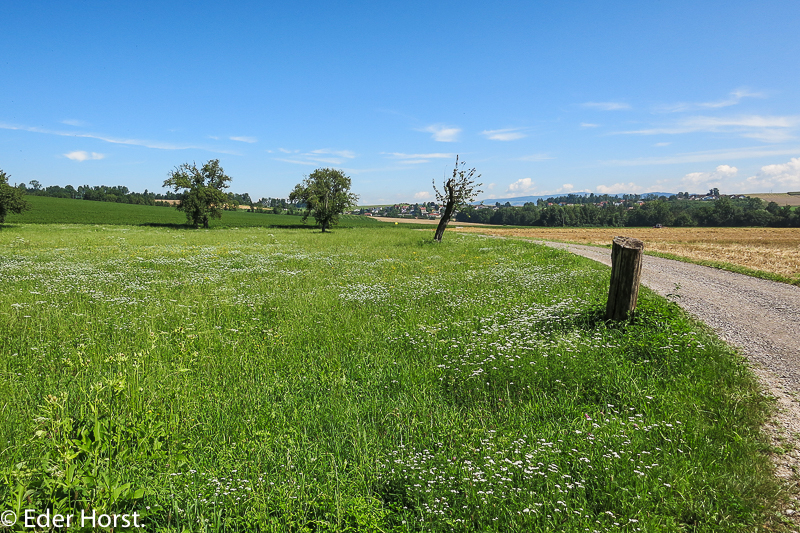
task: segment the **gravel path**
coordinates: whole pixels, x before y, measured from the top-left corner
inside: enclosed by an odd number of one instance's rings
[[[672,299],[687,311],[714,329],[720,337],[738,348],[750,361],[753,369],[768,393],[778,400],[778,412],[774,420],[765,428],[772,437],[774,446],[789,449],[786,453],[774,455],[778,476],[796,483],[800,460],[800,405],[797,394],[800,389],[800,287],[775,282],[703,266],[645,255],[643,263],[642,283],[661,295]],[[552,247],[563,249],[611,265],[610,249],[560,243],[537,241]]]

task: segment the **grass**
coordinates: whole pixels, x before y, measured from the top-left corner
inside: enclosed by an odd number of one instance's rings
[[[477,232],[485,234],[560,241],[581,244],[608,246],[615,235],[623,235],[638,238],[645,242],[645,250],[666,257],[724,269],[773,280],[796,284],[800,283],[800,228],[560,228],[484,228],[461,228],[459,232]]]
[[[33,196],[25,196],[32,209],[19,214],[9,214],[6,219],[6,225],[25,224],[84,224],[161,226],[177,228],[186,225],[185,214],[172,207],[136,205]],[[299,227],[316,228],[312,217],[304,224],[301,216],[287,215],[276,215],[269,213],[253,213],[242,210],[224,212],[221,219],[212,219],[211,224],[212,228],[281,227]],[[340,228],[375,227],[383,224],[368,217],[349,215],[342,215],[339,226]]]
[[[727,531],[762,531],[778,493],[759,428],[770,410],[742,358],[667,301],[642,289],[639,311],[631,324],[608,324],[601,320],[609,269],[587,259],[529,243],[449,233],[441,245],[433,245],[430,234],[399,226],[339,230],[325,235],[307,230],[250,228],[188,231],[170,227],[15,225],[0,231],[0,462],[0,507],[18,510],[138,512],[151,531]]]

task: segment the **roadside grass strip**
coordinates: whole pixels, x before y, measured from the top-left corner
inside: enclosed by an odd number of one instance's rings
[[[248,228],[193,231],[166,227],[21,225],[0,230],[0,505],[12,511],[137,513],[151,531],[476,531],[521,532],[756,531],[780,527],[773,515],[781,496],[766,454],[768,446],[759,428],[771,410],[742,358],[670,302],[643,288],[637,313],[629,324],[603,321],[609,269],[586,259],[530,243],[450,233],[436,246],[428,234],[404,227],[346,229],[323,235],[302,229]]]

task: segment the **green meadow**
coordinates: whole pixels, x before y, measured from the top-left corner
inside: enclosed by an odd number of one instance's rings
[[[184,213],[172,207],[128,204],[35,196],[26,196],[30,209],[20,214],[9,214],[6,219],[6,224],[87,224],[180,227],[186,225],[186,217]],[[309,218],[307,224],[303,224],[302,216],[279,215],[238,210],[225,212],[221,220],[212,219],[211,226],[215,228],[252,227],[313,227],[313,218]],[[342,215],[340,227],[348,228],[359,227],[373,227],[381,223],[366,217],[360,216]]]
[[[771,410],[743,359],[671,303],[642,288],[639,310],[631,323],[613,324],[602,321],[610,269],[583,258],[534,244],[451,233],[435,246],[431,231],[370,222],[324,234],[313,228],[250,227],[237,221],[270,215],[224,213],[225,229],[186,230],[180,212],[153,207],[176,221],[90,222],[95,225],[29,224],[10,216],[0,235],[0,508],[15,511],[138,513],[146,531],[405,532],[428,531],[567,532],[766,531],[779,496],[759,427]]]

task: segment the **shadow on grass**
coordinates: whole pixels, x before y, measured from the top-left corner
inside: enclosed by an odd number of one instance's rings
[[[193,226],[182,223],[161,223],[147,222],[138,224],[139,226],[150,227],[166,228],[173,229],[195,229]]]

